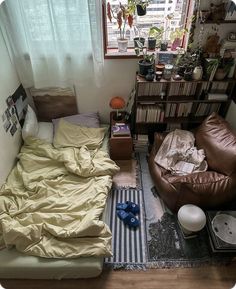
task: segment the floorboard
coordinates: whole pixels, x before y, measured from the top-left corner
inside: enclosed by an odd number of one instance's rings
[[[145,271],[112,271],[108,270],[103,272],[99,277],[90,279],[64,280],[0,280],[0,284],[7,289],[69,289],[131,289],[171,289],[175,288],[180,289],[230,289],[236,284],[236,262],[235,262],[228,266],[206,266],[198,268],[159,269],[152,269]]]

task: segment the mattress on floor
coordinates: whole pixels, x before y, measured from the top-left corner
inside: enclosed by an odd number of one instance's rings
[[[104,257],[83,257],[71,259],[61,259],[45,258],[27,255],[20,252],[13,248],[10,249],[4,249],[0,251],[0,279],[53,279],[76,278],[90,278],[95,277],[101,274],[103,267]],[[107,133],[103,142],[102,147],[103,150],[108,151],[108,145],[109,133]],[[105,209],[102,218],[108,225],[108,219],[106,207]],[[109,126],[103,125],[105,127]]]
[[[24,254],[14,249],[5,249],[0,251],[0,278],[9,279],[51,279],[74,278],[89,278],[98,276],[102,272],[103,264],[103,257],[83,257],[72,259],[52,259],[30,256]]]

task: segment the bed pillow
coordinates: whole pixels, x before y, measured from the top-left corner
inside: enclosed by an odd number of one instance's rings
[[[52,143],[53,141],[53,124],[50,122],[39,122],[38,125],[39,127],[38,132],[36,136],[36,137],[49,143]]]
[[[70,123],[87,127],[98,128],[100,127],[100,123],[99,114],[96,112],[88,112],[90,113],[78,114],[74,115],[65,117],[63,117],[63,119]],[[54,128],[54,133],[56,133],[57,127],[59,122],[61,118],[57,118],[52,120]]]
[[[72,124],[66,121],[62,118],[59,122],[54,138],[53,143],[56,148],[61,147],[80,147],[84,145],[85,145],[90,149],[95,149],[100,147],[102,143],[105,133],[106,129],[104,128],[90,128],[78,125]]]
[[[37,117],[34,111],[31,107],[32,106],[28,105],[24,123],[22,130],[22,136],[23,140],[30,136],[36,136],[38,132],[39,129],[38,124]]]

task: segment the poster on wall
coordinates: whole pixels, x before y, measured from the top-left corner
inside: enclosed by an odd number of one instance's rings
[[[13,101],[16,112],[17,117],[19,122],[22,128],[24,121],[24,120],[26,113],[28,102],[27,94],[26,93],[22,85],[20,85],[11,97],[12,97],[12,101]]]
[[[6,108],[1,117],[2,118],[3,126],[4,130],[14,136],[20,124],[21,128],[23,126],[24,120],[26,113],[26,112],[28,101],[26,93],[22,85],[20,85],[14,93],[13,95],[7,97],[6,102]]]

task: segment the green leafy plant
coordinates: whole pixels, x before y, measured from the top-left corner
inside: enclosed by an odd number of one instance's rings
[[[156,26],[151,26],[153,27],[150,27],[148,35],[150,36],[148,37],[152,37],[154,38],[158,41],[161,41],[162,38],[164,33],[164,27],[161,26],[160,28]]]
[[[154,53],[150,54],[147,52],[147,48],[145,47],[144,46],[140,41],[137,41],[137,43],[138,47],[135,47],[135,52],[137,56],[142,56],[143,63],[153,63],[155,58],[155,54]]]
[[[187,33],[188,33],[188,29],[184,28],[177,28],[173,31],[171,31],[170,35],[170,39],[172,43],[175,39],[182,39],[183,36]]]

